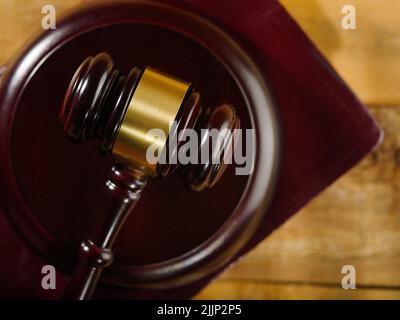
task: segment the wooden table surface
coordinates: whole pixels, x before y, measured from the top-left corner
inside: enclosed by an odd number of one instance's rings
[[[385,131],[385,141],[380,148],[330,187],[249,254],[222,275],[198,295],[199,299],[363,299],[400,299],[400,88],[400,0],[351,0],[357,11],[357,29],[349,31],[341,28],[341,7],[350,2],[346,0],[281,0],[284,5],[374,115]],[[44,4],[53,4],[60,14],[80,3],[80,0],[0,0],[0,65],[6,63],[29,38],[32,31],[40,29],[42,16],[41,9]],[[343,290],[341,286],[341,270],[343,265],[354,265],[357,272],[357,290]]]

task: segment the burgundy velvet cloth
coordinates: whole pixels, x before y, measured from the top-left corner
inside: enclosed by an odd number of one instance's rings
[[[227,0],[175,0],[170,2],[204,15],[234,35],[236,39],[252,49],[258,63],[262,66],[271,86],[280,113],[283,154],[279,181],[273,203],[258,231],[242,253],[246,253],[266,237],[330,184],[376,147],[380,140],[381,131],[362,104],[341,79],[278,1],[272,0],[257,1]],[[17,298],[58,298],[69,278],[63,274],[58,275],[58,284],[56,292],[45,292],[40,288],[41,277],[40,270],[47,262],[26,246],[6,220],[4,214],[0,214],[0,250],[2,257],[0,264],[6,264],[9,268],[1,268],[0,281],[1,290],[0,297]],[[190,285],[170,290],[137,290],[113,288],[102,285],[97,294],[97,298],[190,298],[208,283],[217,273]],[[11,238],[14,244],[12,249],[8,245]]]

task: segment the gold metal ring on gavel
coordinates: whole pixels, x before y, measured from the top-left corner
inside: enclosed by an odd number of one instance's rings
[[[138,84],[124,118],[113,149],[113,154],[122,162],[132,167],[139,168],[151,176],[155,176],[157,163],[153,164],[149,163],[146,158],[146,153],[149,147],[156,144],[159,148],[159,150],[163,150],[167,141],[171,126],[177,115],[185,97],[190,87],[190,84],[162,73],[151,68],[146,68]],[[151,129],[160,129],[164,132],[164,137],[158,137],[148,134]]]

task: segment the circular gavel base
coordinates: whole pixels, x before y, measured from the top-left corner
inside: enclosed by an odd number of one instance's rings
[[[77,249],[81,241],[88,238],[95,240],[112,215],[102,210],[107,204],[104,195],[104,185],[109,175],[112,159],[101,155],[96,142],[73,145],[64,137],[58,118],[58,112],[66,90],[76,68],[87,57],[102,52],[109,53],[120,70],[126,73],[134,66],[142,67],[151,66],[191,82],[202,94],[202,102],[205,107],[214,106],[227,102],[235,106],[243,128],[255,129],[257,150],[254,172],[251,176],[236,176],[234,166],[230,166],[221,180],[213,189],[198,193],[188,191],[177,177],[173,176],[164,181],[152,180],[142,194],[142,198],[122,230],[114,247],[115,263],[103,275],[101,281],[123,286],[169,286],[182,284],[201,278],[223,266],[237,254],[254,233],[270,201],[276,175],[278,152],[276,119],[265,83],[253,61],[233,39],[209,22],[192,14],[163,5],[139,3],[125,3],[89,7],[68,17],[58,24],[57,29],[44,34],[26,49],[5,76],[0,96],[0,161],[4,165],[0,168],[5,191],[1,199],[10,219],[26,240],[44,255],[49,262],[68,272],[72,272],[77,260]]]

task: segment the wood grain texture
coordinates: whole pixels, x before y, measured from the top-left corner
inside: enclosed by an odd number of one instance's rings
[[[400,54],[400,0],[351,0],[281,0],[281,2],[315,43],[354,91],[358,94],[362,101],[368,104],[400,104],[400,72],[400,62],[398,58]],[[340,24],[343,16],[341,12],[343,5],[352,4],[356,10],[357,30],[344,30]]]
[[[359,288],[356,290],[346,290],[336,287],[308,284],[294,284],[290,283],[284,284],[265,283],[244,281],[240,282],[221,280],[212,285],[196,298],[200,300],[237,300],[290,300],[299,299],[308,300],[317,299],[330,300],[334,299],[347,300],[353,299],[394,300],[400,299],[400,291],[396,290],[377,288]]]
[[[339,180],[327,190],[232,268],[224,273],[197,297],[201,299],[227,298],[232,299],[310,299],[317,298],[364,299],[377,298],[400,299],[400,201],[399,190],[400,142],[400,81],[398,73],[400,69],[400,21],[397,14],[400,10],[400,3],[396,0],[352,0],[358,11],[358,31],[345,31],[340,27],[341,6],[348,1],[330,0],[282,0],[283,3],[317,45],[364,102],[371,104],[370,109],[384,128],[386,136],[385,142],[380,149]],[[66,1],[62,0],[0,0],[0,65],[6,63],[34,32],[40,30],[42,17],[41,9],[44,4],[54,4],[59,15],[77,5],[81,0]],[[350,291],[341,289],[341,267],[352,263],[357,269],[357,290]]]
[[[33,36],[42,30],[42,20],[43,16],[42,11],[42,7],[49,4],[55,6],[57,15],[61,15],[70,9],[84,1],[82,0],[71,0],[67,1],[53,0],[48,1],[44,0],[0,0],[0,65],[5,64],[15,53],[22,46]]]

